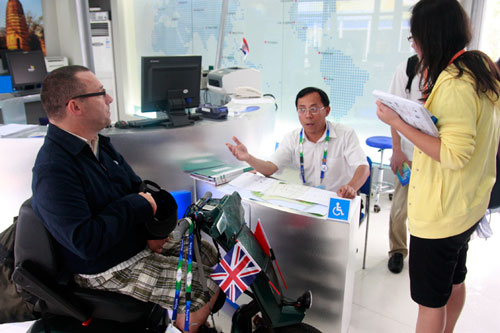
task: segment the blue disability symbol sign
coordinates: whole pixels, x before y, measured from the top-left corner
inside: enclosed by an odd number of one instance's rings
[[[348,221],[350,205],[350,200],[338,198],[331,198],[330,203],[328,217],[334,219],[344,221]]]

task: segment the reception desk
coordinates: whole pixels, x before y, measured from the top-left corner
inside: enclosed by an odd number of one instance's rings
[[[325,217],[320,217],[267,203],[243,198],[242,203],[245,213],[245,219],[251,230],[254,230],[258,220],[262,222],[269,240],[276,256],[288,287],[284,292],[286,296],[293,299],[299,296],[306,290],[311,290],[313,297],[312,307],[306,313],[304,321],[325,333],[334,332],[347,332],[349,327],[353,297],[356,247],[355,243],[359,222],[361,198],[359,196],[351,201],[349,218],[347,222],[343,222]],[[201,181],[195,181],[199,198],[208,191],[212,192],[213,197],[221,197],[225,194],[212,185]]]

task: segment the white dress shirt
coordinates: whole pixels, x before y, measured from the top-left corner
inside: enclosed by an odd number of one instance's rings
[[[326,190],[337,192],[340,187],[348,183],[352,178],[358,166],[363,165],[368,165],[366,156],[360,145],[359,141],[355,132],[346,126],[328,121],[330,128],[330,136],[328,146],[327,161],[326,163],[327,169],[323,180],[321,184],[321,169],[325,146],[326,129],[321,138],[315,143],[309,141],[304,132],[303,139],[303,150],[306,185],[316,187],[322,184]],[[300,149],[299,140],[301,128],[286,134],[275,153],[270,157],[270,161],[276,165],[279,169],[292,166],[300,171]]]

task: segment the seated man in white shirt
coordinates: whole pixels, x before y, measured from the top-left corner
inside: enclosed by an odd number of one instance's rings
[[[366,157],[360,145],[354,130],[340,124],[325,120],[330,112],[329,99],[326,93],[319,88],[309,87],[301,90],[298,94],[295,102],[299,119],[302,127],[286,134],[275,153],[271,157],[269,161],[259,159],[250,154],[245,146],[234,136],[235,145],[226,142],[227,147],[238,160],[246,162],[256,170],[266,176],[270,176],[280,169],[290,166],[300,169],[300,178],[304,185],[323,188],[335,192],[341,197],[350,199],[355,197],[357,192],[369,177],[370,172]]]

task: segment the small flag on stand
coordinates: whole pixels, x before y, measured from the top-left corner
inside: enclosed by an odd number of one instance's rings
[[[251,285],[261,270],[259,266],[254,261],[240,242],[237,242],[233,248],[224,256],[219,264],[215,267],[214,271],[210,276],[221,288],[232,302],[235,302],[238,297]]]
[[[242,47],[241,45],[240,49],[243,53],[245,57],[249,52],[249,47],[247,42],[245,38],[243,38]]]

